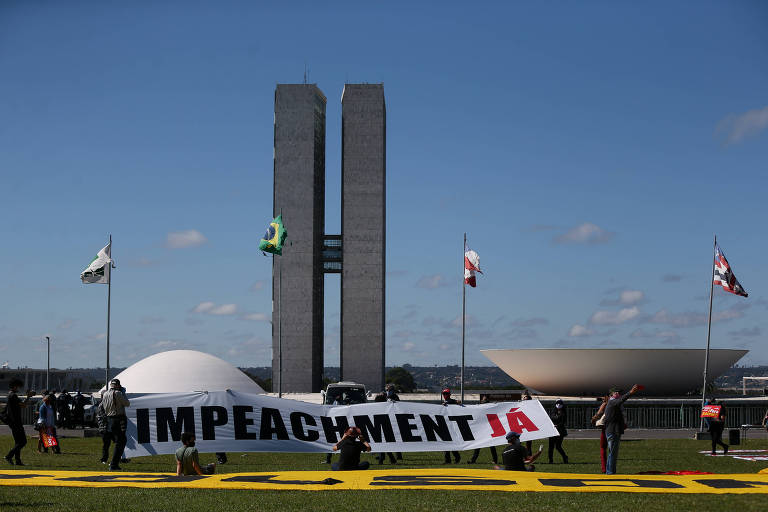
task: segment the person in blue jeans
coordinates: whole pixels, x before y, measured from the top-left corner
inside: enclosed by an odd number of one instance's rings
[[[624,432],[625,428],[625,422],[623,414],[622,405],[628,398],[639,390],[639,386],[636,383],[627,393],[622,395],[620,389],[616,388],[609,390],[609,399],[606,405],[604,414],[605,418],[605,434],[607,439],[608,449],[606,472],[607,475],[615,474],[621,436]]]

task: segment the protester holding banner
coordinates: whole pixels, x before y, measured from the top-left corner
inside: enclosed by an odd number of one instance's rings
[[[709,430],[711,437],[711,454],[715,456],[717,444],[718,445],[722,446],[724,455],[728,453],[729,446],[722,441],[722,434],[724,429],[726,413],[725,406],[719,403],[713,398],[710,403],[710,406],[720,407],[716,412],[716,416],[710,418],[710,425]]]
[[[363,436],[361,430],[356,427],[350,427],[345,432],[341,440],[333,446],[333,451],[340,451],[340,459],[338,463],[333,463],[331,467],[333,471],[346,470],[364,470],[368,469],[370,465],[368,461],[360,461],[360,455],[363,451],[370,452],[372,447]]]
[[[461,402],[451,398],[451,392],[450,388],[445,387],[442,391],[442,405],[445,406],[453,404],[459,405]],[[451,454],[453,455],[455,463],[458,464],[461,459],[460,455],[458,451],[444,451],[444,464],[451,464]]]
[[[377,402],[396,402],[400,400],[396,392],[393,384],[389,383],[385,387],[383,392],[375,396],[374,401]],[[376,457],[378,464],[382,465],[386,455],[387,456],[391,464],[397,464],[398,459],[402,460],[402,455],[399,451],[396,455],[392,452],[380,452]]]
[[[13,438],[14,445],[4,458],[9,464],[23,466],[20,455],[23,448],[27,442],[26,434],[23,427],[21,415],[21,408],[27,407],[30,397],[34,395],[34,391],[29,390],[25,399],[21,400],[17,394],[18,388],[24,383],[19,378],[10,379],[6,406],[2,416],[3,421],[10,427]]]
[[[513,471],[535,471],[535,467],[532,463],[541,455],[543,446],[539,450],[536,454],[532,455],[526,449],[520,442],[520,434],[515,431],[511,431],[504,436],[509,444],[507,445],[502,453],[503,469]],[[496,465],[495,469],[502,469]]]

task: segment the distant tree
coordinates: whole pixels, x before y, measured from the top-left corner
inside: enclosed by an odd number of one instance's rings
[[[385,378],[387,383],[390,383],[394,384],[398,391],[407,392],[413,392],[416,387],[414,379],[411,373],[404,368],[400,367],[394,367],[387,372]]]
[[[243,372],[261,387],[264,391],[268,392],[272,392],[272,380],[271,378],[264,380],[248,372]]]

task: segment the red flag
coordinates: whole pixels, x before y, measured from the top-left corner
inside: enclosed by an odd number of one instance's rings
[[[479,256],[475,251],[471,250],[465,242],[465,260],[464,283],[476,288],[476,281],[475,272],[483,273],[482,272],[479,267]]]
[[[747,293],[735,277],[726,259],[719,246],[720,245],[716,245],[715,250],[714,275],[714,284],[722,286],[724,290],[744,297],[748,297]]]

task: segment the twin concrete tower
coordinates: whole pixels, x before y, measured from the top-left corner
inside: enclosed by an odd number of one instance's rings
[[[326,97],[315,84],[279,84],[275,92],[274,142],[274,215],[281,214],[288,236],[282,255],[275,257],[273,271],[273,389],[279,382],[279,338],[282,346],[282,392],[315,392],[321,390],[324,360],[324,273],[341,273],[340,344],[341,379],[365,383],[369,389],[381,389],[384,381],[385,342],[386,111],[383,84],[345,84],[342,96],[341,234],[325,234],[325,145]]]

